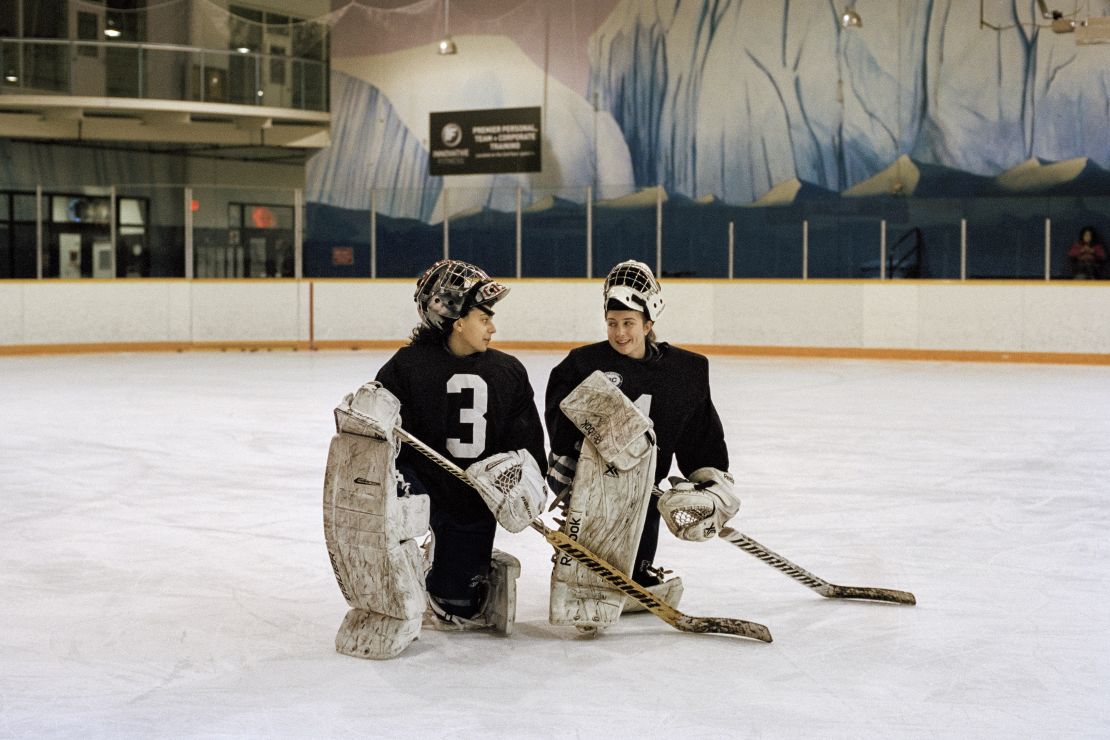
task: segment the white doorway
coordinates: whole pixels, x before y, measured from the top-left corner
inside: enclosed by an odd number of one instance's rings
[[[70,58],[71,72],[71,91],[72,95],[91,96],[104,96],[106,83],[105,64],[105,48],[98,44],[104,40],[103,31],[105,27],[105,6],[96,4],[72,2],[68,4],[70,37],[75,42],[71,48]]]

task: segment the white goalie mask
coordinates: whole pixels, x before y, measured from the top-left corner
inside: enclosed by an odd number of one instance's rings
[[[430,328],[443,329],[448,322],[464,316],[474,307],[489,309],[509,291],[508,287],[491,279],[487,273],[472,264],[458,260],[444,259],[435,263],[419,277],[414,298],[422,323]]]
[[[640,261],[630,260],[620,263],[613,267],[606,278],[603,289],[604,305],[608,305],[610,301],[616,301],[632,310],[645,312],[649,320],[656,321],[666,307],[661,294],[661,287],[648,266]]]

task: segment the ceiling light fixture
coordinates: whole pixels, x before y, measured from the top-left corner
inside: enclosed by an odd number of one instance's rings
[[[845,29],[854,28],[859,28],[863,26],[862,18],[852,5],[848,5],[840,16],[840,26]]]
[[[457,53],[457,47],[450,35],[449,28],[449,0],[444,0],[444,36],[440,41],[438,45],[438,54],[443,55],[452,55]]]
[[[1077,24],[1073,19],[1065,18],[1062,12],[1057,10],[1049,10],[1046,0],[1037,0],[1037,4],[1044,19],[1051,20],[1051,30],[1057,33],[1069,33],[1074,31]]]

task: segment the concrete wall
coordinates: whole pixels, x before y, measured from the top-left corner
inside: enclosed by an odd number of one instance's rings
[[[664,285],[668,306],[657,327],[660,338],[680,344],[773,351],[838,350],[837,354],[959,353],[1054,354],[1110,364],[1110,283],[871,281],[668,281]],[[84,281],[16,281],[0,283],[0,352],[63,349],[218,345],[329,346],[403,341],[416,322],[411,280],[200,280]],[[517,280],[497,312],[498,341],[519,346],[595,341],[604,337],[599,280]]]

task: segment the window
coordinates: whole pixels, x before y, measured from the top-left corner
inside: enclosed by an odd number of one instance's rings
[[[36,197],[34,194],[13,194],[13,213],[15,221],[30,222],[35,222],[37,218]]]
[[[68,38],[67,11],[67,0],[37,0],[33,2],[23,0],[23,36],[29,38],[42,38],[63,39]]]
[[[100,41],[99,19],[96,14],[82,11],[77,12],[77,41]],[[98,57],[100,47],[92,44],[79,44],[76,48],[78,56],[91,57]]]
[[[19,36],[18,22],[19,14],[18,8],[19,0],[0,0],[0,37],[5,37],[10,38]]]

